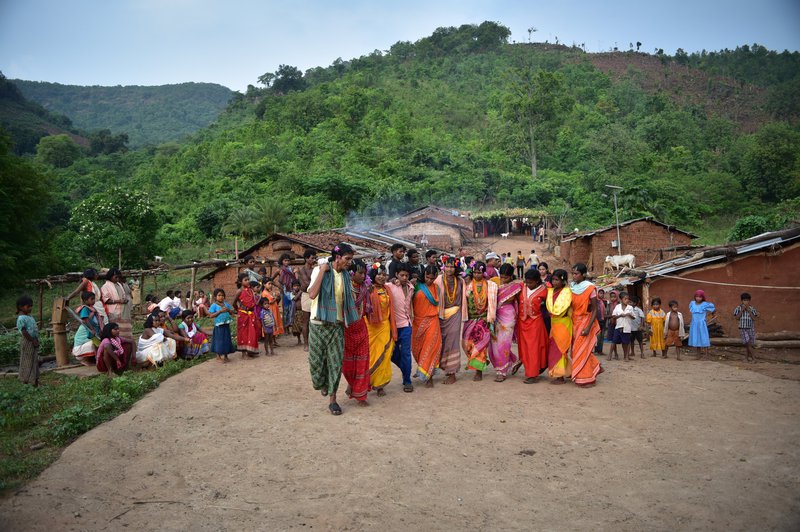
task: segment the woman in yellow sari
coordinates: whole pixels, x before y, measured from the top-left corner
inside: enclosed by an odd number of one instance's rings
[[[443,304],[442,295],[435,281],[439,272],[435,266],[430,265],[425,268],[424,275],[424,282],[418,281],[412,301],[413,307],[412,341],[411,346],[412,354],[417,364],[416,377],[424,381],[426,387],[433,387],[433,375],[438,368],[442,351],[442,335],[439,320],[439,305]]]
[[[370,303],[367,314],[367,327],[369,338],[370,366],[370,384],[379,397],[386,394],[383,388],[391,381],[392,373],[391,358],[397,336],[397,331],[394,314],[392,312],[392,298],[385,285],[388,277],[382,265],[375,263],[370,270],[368,274],[372,282],[370,289]]]
[[[571,314],[572,294],[570,289],[567,285],[567,271],[558,268],[551,276],[552,287],[548,288],[546,306],[551,318],[550,340],[548,348],[548,372],[553,384],[565,384],[565,377],[570,377],[572,372],[572,362],[569,356],[572,338],[572,319]]]

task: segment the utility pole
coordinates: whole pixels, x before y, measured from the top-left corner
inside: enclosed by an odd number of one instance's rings
[[[620,229],[618,211],[618,202],[617,197],[619,192],[623,190],[623,187],[616,186],[612,185],[604,185],[608,188],[612,189],[614,200],[615,213],[617,236],[617,255],[621,255],[621,246]]]

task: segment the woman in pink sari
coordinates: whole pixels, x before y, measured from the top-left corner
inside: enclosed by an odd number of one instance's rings
[[[496,315],[497,291],[497,284],[486,280],[485,276],[486,266],[482,261],[473,264],[468,272],[472,279],[465,287],[466,297],[466,307],[462,309],[462,316],[465,321],[462,336],[462,347],[468,358],[467,370],[475,370],[474,382],[482,380],[482,373],[487,365],[489,348],[491,340],[490,325],[494,323]]]
[[[503,264],[499,270],[501,284],[498,289],[496,312],[496,316],[489,355],[492,364],[496,372],[495,382],[503,382],[507,377],[508,373],[517,360],[517,355],[511,351],[518,311],[517,300],[522,287],[518,281],[514,281],[514,267],[509,264]]]

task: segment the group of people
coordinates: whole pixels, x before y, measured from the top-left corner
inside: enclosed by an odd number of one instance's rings
[[[352,246],[342,242],[333,248],[330,258],[318,260],[314,250],[305,250],[303,266],[292,270],[288,254],[279,258],[280,270],[272,276],[246,256],[232,304],[227,302],[224,289],[214,289],[210,306],[202,290],[194,295],[193,309],[184,309],[180,292],[170,292],[162,299],[149,295],[143,333],[134,344],[131,322],[131,290],[118,269],[108,270],[103,288],[97,287],[98,273],[90,268],[68,300],[80,293],[82,304],[74,309],[81,322],[75,335],[73,355],[84,364],[92,364],[111,376],[135,365],[157,365],[178,357],[192,358],[212,351],[222,363],[237,349],[245,357],[258,357],[262,341],[266,355],[273,355],[278,335],[290,331],[307,352],[313,388],[327,396],[331,414],[342,414],[336,397],[342,374],[347,382],[346,395],[365,406],[370,390],[383,397],[392,378],[392,364],[400,368],[403,392],[414,392],[412,377],[433,388],[436,373],[444,374],[443,384],[453,384],[461,368],[474,373],[473,380],[480,381],[488,365],[494,368],[496,382],[502,382],[524,367],[525,384],[537,383],[544,374],[556,385],[570,380],[579,386],[592,386],[603,369],[595,355],[603,355],[603,337],[612,345],[606,359],[618,358],[617,346],[622,345],[623,360],[632,360],[637,341],[643,358],[643,331],[649,326],[651,350],[665,357],[673,345],[679,360],[686,335],[683,317],[675,300],[664,311],[659,297],[653,298],[646,314],[635,297],[612,289],[608,296],[587,279],[587,266],[578,262],[569,273],[561,268],[552,272],[535,254],[508,259],[490,251],[482,262],[461,252],[455,258],[428,251],[422,264],[420,253],[395,243],[389,263],[368,263],[354,257]],[[22,335],[20,380],[38,383],[38,328],[30,315],[32,300],[24,295],[18,302],[18,327]],[[691,320],[687,342],[703,356],[710,344],[706,316],[715,316],[715,307],[699,289],[690,305]],[[749,360],[754,359],[752,349],[755,339],[754,319],[758,314],[746,292],[735,312]],[[199,327],[195,317],[214,319],[213,333]],[[236,318],[236,341],[230,327]]]

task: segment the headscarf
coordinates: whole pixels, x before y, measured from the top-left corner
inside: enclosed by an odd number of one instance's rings
[[[694,296],[695,297],[696,297],[700,296],[704,302],[706,299],[705,294],[703,290],[699,289],[695,291]]]

